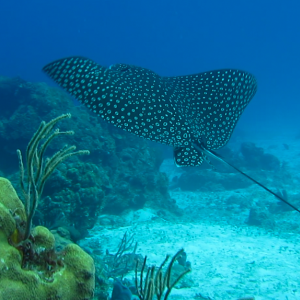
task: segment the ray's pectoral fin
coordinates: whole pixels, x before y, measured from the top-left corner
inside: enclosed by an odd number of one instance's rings
[[[174,161],[176,165],[176,166],[180,167],[189,166],[197,166],[201,165],[204,160],[204,153],[202,152],[197,151],[193,146],[187,146],[185,147],[175,147],[174,150]]]

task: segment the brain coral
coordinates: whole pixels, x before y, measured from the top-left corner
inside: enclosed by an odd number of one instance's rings
[[[31,264],[25,269],[23,264],[24,258],[24,253],[15,245],[13,245],[12,240],[17,230],[16,225],[16,218],[23,220],[26,218],[24,207],[17,195],[10,182],[6,179],[0,177],[0,300],[50,300],[54,299],[73,300],[90,299],[93,295],[95,280],[94,278],[95,270],[93,259],[78,246],[74,244],[67,245],[61,254],[54,256],[59,257],[60,263],[51,274],[51,276],[45,274],[47,267],[53,263],[50,259],[54,253],[54,245],[55,241],[53,235],[47,228],[40,226],[36,227],[32,233],[32,243],[34,246],[35,261],[37,256],[40,254],[39,265]],[[43,259],[48,259],[43,264]]]

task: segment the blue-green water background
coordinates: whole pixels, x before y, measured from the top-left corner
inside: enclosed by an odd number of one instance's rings
[[[44,65],[58,58],[74,55],[86,56],[106,66],[119,62],[142,66],[153,70],[162,75],[182,75],[222,68],[239,68],[253,73],[258,79],[258,93],[243,115],[238,125],[239,129],[262,134],[288,134],[293,130],[296,134],[300,129],[299,123],[300,39],[299,0],[257,0],[248,1],[240,0],[189,0],[185,1],[173,0],[91,0],[81,1],[75,0],[29,1],[15,0],[6,1],[2,0],[0,6],[0,74],[6,76],[19,76],[26,80],[35,82],[44,81],[54,85],[40,70]]]
[[[143,255],[162,256],[171,249],[169,245],[184,246],[192,263],[195,284],[181,292],[190,295],[213,292],[213,299],[236,299],[247,295],[262,299],[299,299],[299,213],[289,211],[273,197],[238,174],[217,165],[217,173],[208,164],[202,168],[175,168],[172,160],[165,160],[162,166],[168,177],[158,171],[162,159],[153,148],[145,148],[144,140],[120,134],[79,108],[73,109],[73,102],[43,85],[25,85],[24,90],[15,88],[24,81],[12,80],[11,85],[15,91],[10,90],[10,84],[4,85],[0,100],[0,126],[0,176],[7,175],[18,187],[19,173],[15,151],[18,146],[24,154],[29,140],[41,121],[38,117],[47,121],[61,113],[72,112],[72,118],[63,130],[74,129],[76,134],[70,142],[80,149],[90,149],[90,157],[64,164],[49,178],[44,193],[47,203],[38,207],[42,214],[41,220],[48,226],[54,228],[62,220],[80,233],[80,237],[92,236],[95,242],[93,247],[83,238],[82,245],[92,253],[96,262],[101,256],[101,250],[107,249],[113,254],[114,248],[107,241],[120,241],[122,231],[109,230],[105,240],[103,227],[133,225]],[[19,77],[30,82],[45,82],[52,86],[56,85],[42,71],[43,65],[60,58],[75,55],[88,57],[105,66],[117,63],[133,64],[151,69],[161,75],[176,76],[224,68],[237,68],[254,73],[258,82],[258,91],[239,121],[230,146],[235,152],[223,149],[226,158],[274,191],[286,192],[290,202],[299,208],[300,107],[299,100],[300,74],[300,0],[294,0],[180,0],[47,0],[0,0],[0,76]],[[240,155],[241,142],[255,142],[260,148],[247,144],[254,161]],[[147,217],[154,227],[154,231],[145,231],[143,223]],[[163,146],[167,157],[172,158],[172,149]],[[56,203],[62,203],[63,219],[58,212]],[[269,162],[273,168],[263,168]],[[60,147],[65,140],[50,150]],[[173,227],[172,220],[180,222]],[[205,268],[201,259],[208,262]]]

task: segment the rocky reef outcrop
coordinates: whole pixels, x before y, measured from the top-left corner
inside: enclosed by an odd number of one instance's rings
[[[92,227],[101,212],[117,214],[129,208],[138,209],[144,206],[149,206],[176,210],[168,192],[168,179],[164,173],[159,172],[159,167],[163,159],[158,151],[153,147],[149,147],[149,142],[112,126],[73,101],[68,95],[58,88],[51,87],[44,83],[30,83],[18,78],[10,78],[0,77],[0,174],[10,179],[16,188],[19,184],[18,163],[15,149],[20,149],[24,154],[30,137],[37,129],[42,120],[48,121],[63,113],[72,113],[72,118],[60,126],[61,131],[73,129],[76,134],[67,138],[69,145],[75,144],[78,149],[88,149],[91,154],[87,157],[79,157],[73,158],[66,164],[62,163],[47,182],[40,205],[36,213],[35,220],[36,224],[42,224],[52,229],[63,227],[67,228],[73,236],[83,234],[85,230]],[[65,145],[66,141],[62,136],[47,148],[49,156]]]

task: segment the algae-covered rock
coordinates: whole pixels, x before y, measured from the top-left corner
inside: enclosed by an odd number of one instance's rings
[[[0,300],[56,300],[60,299],[65,300],[78,300],[89,299],[93,296],[94,286],[95,269],[93,259],[78,246],[74,244],[68,245],[59,255],[59,261],[50,276],[46,274],[41,265],[36,266],[32,263],[31,268],[23,268],[24,254],[20,247],[12,245],[11,237],[16,230],[16,217],[20,218],[24,221],[25,217],[24,206],[17,196],[15,191],[8,180],[0,177]],[[47,259],[43,264],[47,267],[55,263],[52,256],[54,252],[54,237],[48,229],[39,225],[33,230],[32,235],[33,244],[36,250],[35,255],[41,254],[40,259]]]

